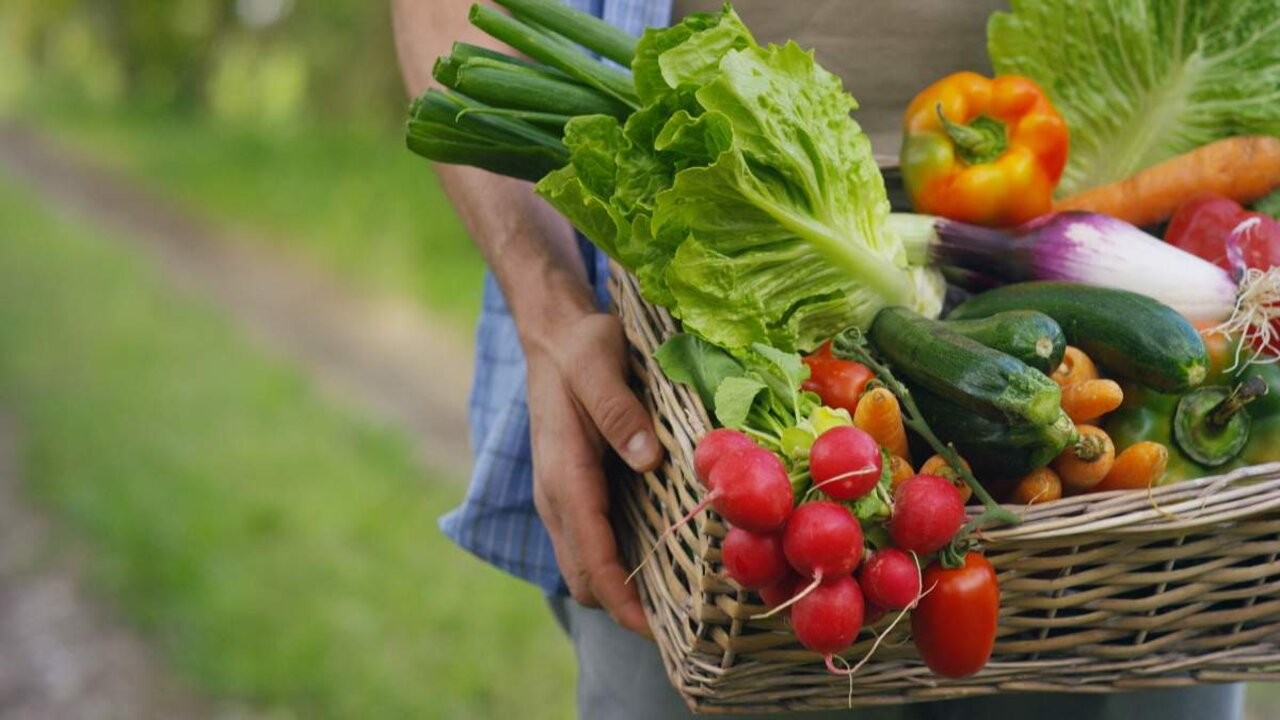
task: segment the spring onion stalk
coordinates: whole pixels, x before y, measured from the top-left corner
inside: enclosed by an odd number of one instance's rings
[[[505,175],[533,181],[568,162],[568,152],[557,135],[517,118],[484,112],[492,108],[455,93],[430,90],[412,103],[406,130],[406,143],[412,151],[439,162],[467,164]]]
[[[515,18],[483,5],[472,5],[469,18],[472,24],[486,33],[528,56],[563,72],[579,82],[599,90],[634,109],[639,109],[639,102],[629,73],[605,66],[565,40],[548,34]]]
[[[535,70],[546,75],[563,79],[568,77],[561,72],[551,67],[521,58],[514,57],[492,49],[463,42],[455,42],[448,57],[461,64],[472,60],[483,59]]]
[[[567,116],[579,115],[608,114],[623,120],[630,113],[630,109],[613,98],[591,88],[574,83],[566,78],[550,76],[534,69],[509,64],[486,58],[478,58],[459,62],[453,55],[440,57],[433,70],[434,78],[443,85],[477,101],[506,108]]]
[[[452,111],[454,123],[484,134],[491,139],[501,141],[518,140],[558,151],[565,147],[557,135],[514,118],[488,113],[468,113],[475,110],[486,110],[490,107],[461,94],[441,91],[428,91],[411,110],[411,117],[418,119],[443,119]]]
[[[634,37],[596,17],[575,11],[562,3],[543,0],[496,0],[497,4],[506,8],[516,17],[563,37],[623,66],[630,66],[636,50],[637,41]]]

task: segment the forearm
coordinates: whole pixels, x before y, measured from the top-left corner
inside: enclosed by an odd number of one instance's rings
[[[437,165],[437,171],[446,192],[495,275],[512,310],[527,351],[547,335],[546,328],[567,317],[594,310],[593,296],[571,227],[532,192],[530,184],[468,167]],[[494,43],[467,22],[468,0],[393,0],[392,7],[396,47],[408,95],[416,96],[433,84],[430,71],[436,57],[449,52],[453,40],[490,45]]]

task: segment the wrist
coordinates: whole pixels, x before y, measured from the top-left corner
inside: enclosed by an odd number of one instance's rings
[[[536,358],[549,355],[562,345],[561,337],[584,317],[599,312],[593,290],[585,278],[562,267],[547,267],[528,273],[529,281],[508,300],[515,322],[521,344],[527,358]]]

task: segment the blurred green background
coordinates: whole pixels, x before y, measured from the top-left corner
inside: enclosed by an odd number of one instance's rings
[[[572,714],[573,667],[570,649],[537,590],[487,567],[454,547],[436,530],[436,519],[460,500],[465,484],[458,471],[416,458],[409,431],[334,400],[304,366],[262,344],[221,301],[188,289],[146,244],[42,194],[18,168],[0,164],[0,410],[17,427],[20,488],[33,509],[52,518],[50,564],[70,548],[84,555],[83,574],[91,596],[156,650],[164,672],[193,687],[204,714],[230,707],[275,717],[566,717]],[[405,151],[400,133],[405,101],[393,52],[388,3],[364,0],[8,0],[0,5],[0,123],[32,134],[74,161],[108,172],[166,211],[176,210],[242,243],[260,243],[276,258],[320,271],[357,294],[404,299],[466,355],[479,302],[482,263],[444,199],[427,164]],[[24,709],[7,703],[4,651],[0,650],[0,718]],[[0,618],[5,613],[12,577],[0,576]],[[86,690],[86,709],[111,701]]]
[[[193,687],[202,713],[242,712],[281,717],[566,717],[572,714],[572,655],[537,591],[468,557],[441,538],[434,521],[463,495],[459,471],[416,458],[408,429],[372,417],[324,392],[308,364],[280,354],[247,331],[234,307],[189,289],[148,246],[43,193],[23,169],[0,163],[0,413],[18,429],[18,491],[54,528],[41,562],[55,563],[73,547],[91,597],[156,650],[162,671]],[[175,210],[239,242],[259,244],[275,258],[326,273],[355,293],[405,300],[465,354],[478,307],[482,264],[426,165],[403,149],[400,127],[405,103],[395,62],[387,3],[367,0],[7,0],[0,4],[0,121],[6,129],[0,147],[36,139],[88,168],[103,169],[166,212]],[[1252,717],[1280,716],[1275,690],[1260,686],[1250,693]],[[14,588],[0,588],[0,630]]]

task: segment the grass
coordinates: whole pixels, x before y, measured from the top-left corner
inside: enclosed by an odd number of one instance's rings
[[[0,388],[0,405],[16,415],[24,434],[24,469],[29,490],[89,547],[92,581],[161,646],[167,657],[214,696],[236,698],[301,717],[566,717],[572,715],[572,655],[535,589],[492,570],[450,545],[435,528],[435,518],[461,498],[460,486],[422,475],[403,436],[353,417],[325,401],[296,370],[266,357],[212,308],[167,286],[148,260],[86,225],[68,221],[0,174]]]
[[[235,128],[200,117],[138,111],[69,109],[57,103],[32,103],[31,118],[57,137],[98,162],[121,171],[167,199],[173,200],[212,222],[262,238],[307,257],[368,288],[413,297],[462,329],[469,328],[478,312],[483,263],[426,162],[406,150],[400,132],[309,126],[276,130]]]

